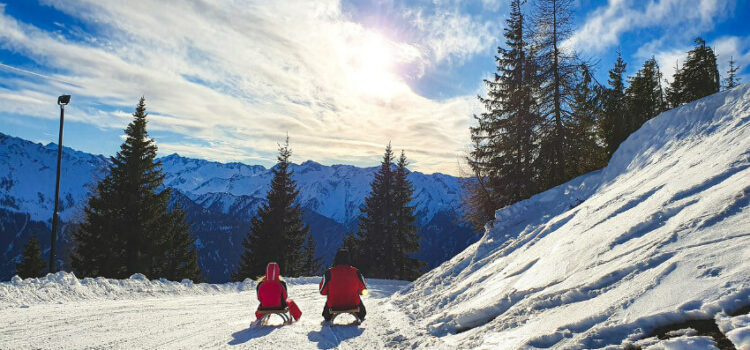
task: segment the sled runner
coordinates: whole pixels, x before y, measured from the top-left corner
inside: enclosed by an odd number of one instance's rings
[[[258,325],[265,325],[272,315],[276,315],[280,316],[283,320],[285,324],[289,324],[293,321],[289,313],[289,309],[290,308],[286,307],[281,309],[258,309],[255,313],[263,316],[258,320]]]
[[[344,309],[339,309],[329,308],[329,312],[331,316],[329,323],[332,325],[336,317],[341,314],[350,314],[356,318],[356,324],[362,324],[362,320],[356,315],[360,312],[360,307],[354,307],[356,308]]]

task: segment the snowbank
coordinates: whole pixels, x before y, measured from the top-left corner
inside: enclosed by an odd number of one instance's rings
[[[34,278],[22,279],[16,276],[9,282],[0,282],[0,308],[49,303],[53,302],[58,303],[73,301],[97,299],[130,299],[174,295],[199,295],[236,292],[255,289],[255,282],[248,279],[243,282],[220,284],[193,283],[190,279],[179,282],[163,280],[150,280],[141,274],[135,274],[128,279],[87,278],[79,279],[72,273],[66,272],[58,272],[42,278]]]
[[[622,144],[605,169],[587,174],[529,199],[497,211],[493,229],[487,229],[482,239],[449,261],[431,271],[393,298],[437,337],[463,347],[499,348],[538,347],[600,348],[634,342],[659,326],[688,319],[710,319],[723,310],[730,312],[750,303],[750,83],[661,114],[647,123]],[[682,343],[678,340],[660,346],[677,349]],[[745,339],[747,332],[740,327],[734,338]]]

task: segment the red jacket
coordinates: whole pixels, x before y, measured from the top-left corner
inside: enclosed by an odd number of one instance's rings
[[[287,292],[286,283],[280,279],[280,269],[278,264],[274,263],[268,263],[264,279],[256,286],[257,297],[260,302],[259,308],[264,309],[271,309],[282,308],[286,306]]]
[[[319,286],[321,295],[327,295],[327,306],[332,308],[343,309],[356,307],[361,304],[360,296],[361,292],[366,288],[365,280],[361,273],[354,267],[346,265],[336,265],[327,270]]]

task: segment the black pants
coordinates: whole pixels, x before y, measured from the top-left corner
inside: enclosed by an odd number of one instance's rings
[[[360,311],[355,314],[358,319],[362,321],[365,319],[366,311],[364,304],[364,303],[360,302],[359,309]],[[329,307],[325,304],[323,310],[322,315],[326,321],[330,321],[332,317],[332,316],[329,311]]]

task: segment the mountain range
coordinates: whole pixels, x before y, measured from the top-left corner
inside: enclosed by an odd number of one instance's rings
[[[175,154],[160,158],[165,175],[165,186],[172,188],[172,204],[178,203],[186,212],[196,238],[200,264],[208,282],[226,282],[235,268],[243,249],[241,243],[249,231],[251,219],[265,199],[272,176],[272,170],[262,166],[239,163],[223,163],[183,157]],[[25,242],[34,234],[39,234],[44,254],[48,254],[50,226],[53,204],[57,144],[45,145],[0,133],[0,247],[7,247],[0,252],[0,279],[6,280],[13,276]],[[305,212],[305,221],[310,227],[317,247],[316,254],[326,264],[330,263],[345,234],[356,229],[359,210],[370,190],[370,184],[378,167],[362,168],[349,165],[326,166],[309,160],[291,166],[300,194],[298,200]],[[414,196],[421,246],[415,257],[427,262],[429,268],[435,267],[478,239],[469,224],[463,221],[460,201],[461,189],[459,178],[439,173],[429,174],[410,172],[408,177],[415,187]],[[60,192],[60,216],[63,223],[59,237],[58,263],[69,267],[67,260],[72,244],[72,232],[83,217],[82,210],[97,181],[106,176],[109,158],[63,147]]]

